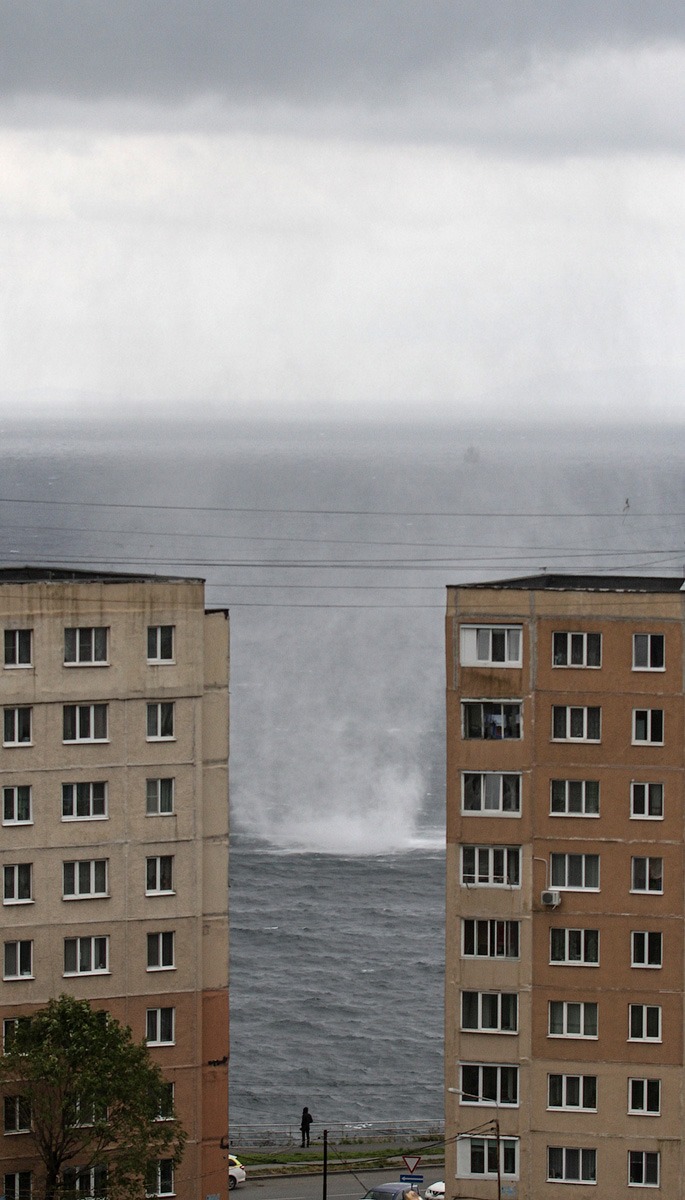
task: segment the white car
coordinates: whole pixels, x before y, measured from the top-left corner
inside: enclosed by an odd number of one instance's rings
[[[445,1185],[444,1181],[440,1181],[428,1186],[425,1191],[425,1200],[444,1200],[445,1192]]]
[[[233,1190],[237,1185],[243,1183],[246,1178],[246,1173],[241,1162],[234,1155],[228,1155],[229,1190]]]

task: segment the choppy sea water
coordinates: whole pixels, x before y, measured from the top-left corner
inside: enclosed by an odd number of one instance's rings
[[[440,1120],[442,1113],[442,1057],[444,950],[444,851],[424,849],[371,857],[282,852],[237,841],[231,853],[231,1018],[230,1125],[255,1124],[269,1127],[296,1122],[305,1103],[319,1123]]]

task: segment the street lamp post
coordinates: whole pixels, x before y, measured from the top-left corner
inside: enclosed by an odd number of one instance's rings
[[[497,1186],[497,1200],[501,1200],[502,1196],[501,1179],[501,1144],[499,1114],[499,1106],[495,1102],[496,1115],[492,1123],[494,1127],[496,1146]],[[447,1087],[448,1093],[460,1096],[467,1095],[473,1099],[480,1102],[489,1102],[487,1098],[479,1095],[475,1096],[471,1093],[466,1093],[461,1089],[453,1087]],[[486,1165],[487,1163],[487,1147],[486,1149]]]

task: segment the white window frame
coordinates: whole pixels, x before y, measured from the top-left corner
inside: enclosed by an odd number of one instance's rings
[[[628,1187],[660,1188],[660,1151],[628,1150]],[[647,1180],[648,1170],[651,1175],[654,1166],[656,1166],[656,1179]],[[638,1168],[642,1176],[640,1180],[633,1179],[633,1175]]]
[[[148,742],[175,741],[175,703],[171,701],[161,701],[159,702],[148,702],[146,706],[146,738]],[[171,723],[171,734],[162,732],[170,717]]]
[[[628,1004],[628,1042],[635,1042],[662,1043],[662,1010],[660,1005]],[[649,1013],[657,1013],[658,1033],[654,1036],[645,1034],[650,1018]],[[633,1014],[639,1015],[642,1031],[640,1035],[633,1035]]]
[[[93,781],[70,782],[62,784],[62,803],[61,820],[66,822],[83,821],[96,821],[108,819],[108,785],[106,780]],[[102,807],[102,811],[93,811],[97,808]]]
[[[149,896],[158,895],[171,895],[175,893],[174,884],[174,855],[155,855],[146,857],[145,895]],[[164,881],[163,876],[167,869],[169,870],[170,882],[169,887],[162,886]],[[168,862],[168,868],[162,864]],[[151,884],[151,878],[154,874],[154,879]]]
[[[3,1053],[10,1049],[20,1023],[30,1024],[31,1018],[28,1016],[20,1016],[22,1017],[3,1018],[3,1032],[2,1049]]]
[[[597,1111],[598,1078],[594,1075],[581,1075],[553,1072],[548,1074],[547,1103],[547,1109],[551,1111],[592,1112]],[[551,1095],[553,1078],[561,1081],[561,1089],[562,1095],[560,1104],[553,1104]],[[585,1103],[586,1098],[585,1093],[590,1087],[590,1081],[594,1089],[594,1104]],[[573,1092],[577,1093],[578,1103],[573,1102]]]
[[[109,974],[109,935],[94,935],[64,938],[64,964],[63,977],[69,977]],[[74,945],[75,969],[67,969],[67,944]],[[100,955],[103,942],[105,953],[104,960],[106,965],[93,967],[92,962],[101,961]],[[81,966],[85,950],[91,965],[86,967]]]
[[[9,863],[3,865],[3,906],[15,906],[33,903],[33,863],[24,863]]]
[[[146,1045],[153,1046],[175,1045],[175,1009],[171,1006],[163,1006],[156,1008],[147,1008],[146,1013]],[[171,1027],[171,1038],[161,1039],[164,1032],[163,1024],[170,1020]],[[163,1013],[170,1013],[171,1017],[163,1017]]]
[[[483,1063],[464,1062],[459,1064],[459,1102],[461,1106],[471,1107],[506,1108],[519,1108],[519,1064]],[[515,1081],[516,1100],[506,1099],[506,1087],[503,1089],[503,1072],[514,1073],[509,1077]],[[464,1077],[464,1071],[477,1072],[477,1090],[467,1089]],[[494,1092],[494,1095],[487,1096],[488,1091]],[[491,1082],[495,1084],[494,1088],[489,1087]]]
[[[555,1039],[598,1040],[598,1033],[599,1006],[596,1001],[563,1001],[549,1000],[548,1005],[548,1037]],[[563,1018],[561,1032],[552,1032],[552,1014],[554,1006],[561,1006]],[[570,1016],[577,1008],[580,1019],[578,1023],[580,1032],[570,1029]],[[594,1021],[595,1033],[586,1032],[589,1017],[594,1008]]]
[[[488,699],[465,699],[461,701],[462,727],[462,739],[467,740],[500,740],[520,741],[523,737],[523,704],[521,700],[496,700]],[[479,705],[480,711],[479,720],[476,724],[481,728],[481,733],[468,733],[467,711]],[[508,710],[518,709],[518,713],[508,714]],[[510,728],[513,732],[507,732]]]
[[[25,1171],[4,1172],[4,1188],[5,1200],[31,1200],[33,1176],[31,1170]]]
[[[3,958],[3,980],[8,981],[34,978],[33,965],[33,941],[28,939],[4,941]],[[14,972],[8,966],[8,960],[10,956],[10,947],[14,948],[12,952],[15,961]],[[26,960],[28,956],[28,969],[21,969],[27,966]]]
[[[652,895],[663,894],[664,890],[664,859],[660,856],[632,856],[631,861],[631,885],[630,890],[632,894],[648,894]],[[638,886],[639,880],[644,869],[644,886]],[[657,875],[657,867],[652,868],[651,863],[660,864]],[[652,879],[658,886],[651,886]],[[646,864],[643,869],[637,864]]]
[[[156,1187],[152,1192],[148,1190],[150,1178],[146,1187],[146,1197],[165,1197],[175,1195],[175,1187],[174,1164],[172,1158],[157,1160],[154,1164],[154,1168]]]
[[[3,787],[3,812],[2,825],[33,825],[32,789],[31,785],[12,785]],[[28,802],[28,817],[19,816],[20,811],[26,811],[24,806]]]
[[[63,704],[63,743],[68,745],[79,744],[105,743],[109,741],[109,715],[107,703],[98,702],[89,704]],[[74,737],[67,737],[67,723],[71,721],[73,713]],[[103,723],[103,713],[105,734],[97,737],[94,733]]]
[[[495,1180],[518,1180],[520,1168],[520,1145],[518,1137],[479,1137],[471,1135],[460,1135],[457,1141],[457,1178],[462,1179]],[[473,1167],[473,1154],[476,1146],[482,1147],[484,1170],[476,1171]],[[514,1161],[512,1170],[510,1160],[513,1153]],[[499,1151],[499,1173],[498,1170],[498,1149]]]
[[[147,971],[152,972],[166,971],[175,969],[175,931],[147,932]]]
[[[108,626],[88,626],[84,627],[65,627],[64,634],[64,667],[100,667],[109,665],[109,637],[110,631]],[[104,639],[104,648],[102,644]]]
[[[33,628],[18,628],[16,629],[4,629],[4,667],[10,670],[25,669],[33,667]]]
[[[518,996],[516,992],[488,992],[465,989],[461,993],[461,1029],[468,1032],[509,1035],[516,1035],[518,1031]],[[475,997],[475,1003],[477,1010],[476,1024],[468,1024],[465,1017],[466,997]],[[505,1004],[512,1009],[513,1025],[506,1025],[503,1020],[503,1011]],[[490,1023],[491,1015],[485,1012],[486,1008],[493,1010],[492,1017],[494,1024]]]
[[[550,817],[584,817],[592,819],[598,819],[600,815],[600,782],[596,780],[552,779],[550,783]],[[595,804],[594,794],[589,795],[590,785],[593,793],[596,787],[596,811],[587,806]]]
[[[175,626],[171,624],[162,624],[158,625],[148,625],[147,630],[147,664],[162,665],[167,665],[175,663]],[[171,642],[170,653],[163,653],[167,648],[164,643],[169,636]]]
[[[506,668],[520,668],[522,664],[522,652],[523,630],[521,625],[461,625],[460,630],[460,662],[462,666],[468,666]]]
[[[155,1119],[158,1121],[166,1121],[175,1119],[175,1082],[168,1080],[164,1081],[166,1092],[167,1102],[160,1102],[158,1113]]]
[[[461,845],[460,859],[461,869],[461,885],[468,887],[492,887],[512,889],[521,887],[521,846]],[[473,872],[466,870],[466,860],[472,853],[474,861]]]
[[[146,816],[163,816],[172,815],[175,810],[175,777],[158,777],[146,779]],[[170,807],[162,807],[163,801],[166,803],[165,791],[170,793]]]
[[[631,781],[631,820],[664,820],[664,784],[660,782]],[[660,811],[650,811],[653,805],[652,789],[654,789],[654,807],[660,806]],[[644,811],[637,811],[640,805],[644,807]]]
[[[600,933],[598,929],[582,928],[550,927],[550,948],[549,959],[550,965],[561,965],[577,967],[598,967],[600,958]],[[587,957],[591,935],[595,935],[596,951],[596,959]],[[554,943],[563,942],[564,957],[553,957]]]
[[[556,890],[600,892],[600,856],[596,854],[581,854],[552,852],[550,856],[550,887]],[[568,883],[569,878],[572,873],[572,864],[576,859],[580,860],[580,871],[582,878],[580,883]],[[589,885],[585,882],[590,870],[590,865],[595,859],[597,863],[597,883]],[[563,869],[561,873],[557,868],[562,866],[563,859]]]
[[[573,1147],[547,1146],[547,1182],[594,1186],[597,1181],[597,1172],[596,1149],[591,1147]],[[561,1175],[553,1173],[551,1156],[553,1152],[561,1152]],[[578,1173],[574,1174],[570,1173],[576,1169],[570,1165],[574,1162],[576,1154],[578,1158]]]
[[[462,918],[462,958],[487,960],[518,961],[520,957],[520,946],[521,938],[520,921],[509,919],[485,918]],[[467,930],[467,924],[472,924],[474,953],[468,953],[465,948],[467,940],[471,940],[470,934]],[[497,953],[497,949],[501,944],[506,950],[516,941],[516,954]],[[488,953],[482,955],[476,951],[482,943],[483,937],[488,943]],[[487,929],[479,928],[486,925]]]
[[[472,815],[521,818],[521,787],[522,777],[520,772],[487,772],[464,771],[461,773],[462,795],[462,814],[466,816]],[[466,807],[467,779],[479,780],[477,786],[473,788],[473,798],[479,802],[479,807]],[[516,792],[514,798],[515,808],[505,808],[505,780],[509,781],[508,787]]]
[[[661,1078],[630,1077],[628,1081],[628,1114],[633,1115],[657,1117],[661,1115]],[[656,1106],[650,1105],[650,1090],[656,1090],[657,1096]]]
[[[635,708],[632,714],[632,744],[638,746],[652,745],[661,746],[665,745],[664,732],[665,721],[664,716],[664,710],[659,708]],[[638,737],[638,721],[642,719],[644,713],[645,737]],[[652,736],[653,732],[661,736]]]
[[[87,860],[68,860],[63,862],[63,899],[67,901],[107,897],[109,893],[108,885],[109,867],[108,859],[91,859]]]
[[[552,719],[551,742],[579,742],[595,744],[601,744],[602,720],[602,711],[600,705],[552,705]],[[588,727],[590,722],[589,713],[598,713],[598,736],[589,736]],[[564,733],[556,733],[555,728],[557,720],[557,714],[564,714],[563,722],[565,727]],[[581,730],[577,733],[578,721],[579,713]]]
[[[74,1167],[70,1166],[63,1170],[63,1185],[66,1192],[76,1196],[81,1200],[100,1200],[107,1195],[107,1167],[103,1163],[87,1168]]]
[[[3,1106],[3,1127],[5,1135],[15,1135],[30,1132],[32,1127],[31,1107],[30,1100],[26,1095],[5,1095]],[[14,1116],[8,1124],[8,1115]]]
[[[602,663],[602,634],[594,631],[554,631],[552,635],[552,667],[558,669],[601,669]],[[598,639],[599,662],[588,662],[588,638]],[[565,639],[565,648],[561,640]]]
[[[661,633],[633,633],[633,647],[632,670],[638,672],[665,672],[665,635]],[[653,665],[652,660],[661,657],[661,664]],[[661,643],[661,653],[656,649]],[[638,659],[643,660],[638,663]]]
[[[663,933],[659,931],[631,931],[631,966],[640,969],[661,969],[663,965]],[[658,944],[658,962],[649,960],[654,957],[654,949]]]
[[[20,705],[18,706],[5,706],[3,710],[3,746],[8,747],[28,746],[33,745],[33,731],[32,706]]]

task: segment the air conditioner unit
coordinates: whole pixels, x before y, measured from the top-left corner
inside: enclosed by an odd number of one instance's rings
[[[561,894],[559,890],[546,890],[541,893],[541,902],[543,906],[550,907],[557,907],[561,902]]]

